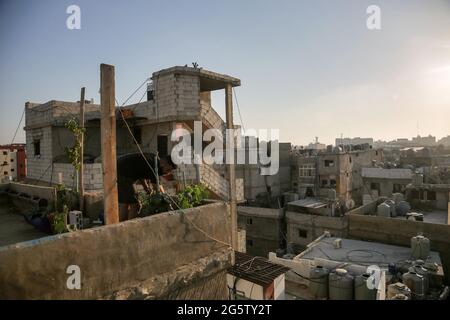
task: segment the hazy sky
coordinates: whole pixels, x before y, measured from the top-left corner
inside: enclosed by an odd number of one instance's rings
[[[201,67],[241,78],[242,86],[236,89],[245,128],[280,128],[281,140],[301,144],[310,143],[317,135],[322,143],[331,143],[340,135],[387,139],[432,134],[439,138],[450,134],[450,0],[344,1],[264,1],[260,0],[232,1],[197,0],[187,1],[44,1],[0,0],[0,143],[9,143],[20,118],[26,101],[43,102],[54,99],[72,101],[78,100],[80,87],[86,86],[87,97],[99,102],[99,64],[105,62],[116,66],[116,94],[120,103],[151,73],[162,68],[198,62]],[[81,7],[81,30],[66,29],[66,7],[75,3]],[[368,30],[366,26],[366,8],[373,3],[381,8],[381,30]],[[214,95],[217,110],[223,115],[222,93]],[[16,141],[25,141],[22,127]],[[240,122],[236,111],[235,122]]]

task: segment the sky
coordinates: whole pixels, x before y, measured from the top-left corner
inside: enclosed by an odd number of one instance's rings
[[[450,0],[370,0],[309,1],[291,0],[254,0],[130,1],[98,0],[94,1],[58,0],[50,1],[0,0],[0,143],[10,143],[27,101],[44,102],[51,100],[78,101],[82,85],[86,87],[86,97],[99,103],[99,64],[106,63],[114,65],[116,70],[116,97],[121,104],[152,72],[172,66],[198,63],[200,67],[240,78],[243,85],[235,89],[242,118],[235,108],[235,122],[243,124],[246,129],[280,129],[280,140],[297,144],[308,144],[317,136],[320,142],[330,144],[338,137],[368,137],[385,140],[432,134],[439,138],[450,135]],[[81,8],[81,30],[71,30],[66,27],[67,7],[74,4]],[[380,7],[380,30],[368,30],[366,23],[369,15],[366,11],[369,4]],[[213,106],[224,116],[223,91],[213,94]],[[23,121],[14,142],[24,142]],[[139,100],[143,92],[136,95],[130,102]]]

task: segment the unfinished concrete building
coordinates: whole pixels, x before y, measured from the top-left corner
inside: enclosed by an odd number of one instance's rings
[[[132,129],[134,136],[144,152],[157,152],[161,155],[169,155],[176,142],[171,141],[171,134],[174,129],[181,128],[194,132],[194,121],[200,121],[203,133],[207,128],[225,129],[225,123],[211,105],[211,91],[224,89],[227,83],[234,87],[240,85],[240,80],[230,76],[209,71],[200,68],[176,66],[153,73],[151,87],[147,96],[147,101],[121,107],[122,112],[117,114],[117,155],[139,152],[137,147],[122,119],[122,113]],[[69,187],[76,186],[74,170],[66,154],[65,147],[74,145],[74,136],[65,126],[68,120],[79,115],[79,103],[53,100],[42,104],[27,102],[25,113],[26,148],[28,157],[28,179],[51,184],[62,183]],[[102,191],[101,141],[100,132],[100,114],[99,105],[86,101],[85,108],[84,173],[84,186],[86,191]],[[208,165],[204,163],[197,165],[180,165],[175,174],[178,183],[202,183],[207,186],[211,193],[219,198],[226,199],[228,194],[224,165]],[[243,179],[237,179],[237,199],[243,199]]]
[[[407,185],[412,182],[412,173],[410,169],[395,169],[373,168],[362,168],[362,175],[364,187],[363,195],[370,195],[373,199],[377,199],[379,196],[390,197],[395,193],[404,193]]]
[[[334,148],[329,147],[326,152],[322,152],[311,154],[299,154],[293,155],[291,160],[294,174],[292,184],[293,190],[299,193],[300,198],[311,197],[327,197],[330,190],[335,190],[337,198],[346,208],[352,208],[357,204],[362,203],[363,187],[363,183],[361,173],[362,167],[370,167],[383,159],[383,154],[382,150],[375,150],[369,147],[363,148],[359,150],[345,151],[340,148]]]

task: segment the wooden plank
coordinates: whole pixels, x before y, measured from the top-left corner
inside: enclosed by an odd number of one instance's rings
[[[104,201],[104,210],[105,224],[115,224],[119,222],[118,198],[117,177],[116,148],[116,127],[115,104],[115,73],[114,66],[105,64],[101,64],[100,68],[101,74],[101,132],[103,175]]]

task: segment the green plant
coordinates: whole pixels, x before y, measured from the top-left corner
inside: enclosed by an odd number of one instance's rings
[[[73,147],[65,147],[65,150],[68,157],[75,170],[73,177],[74,179],[76,174],[79,170],[81,165],[82,158],[81,151],[81,142],[83,134],[85,129],[81,127],[76,119],[72,118],[66,122],[65,127],[69,129],[72,133],[74,137],[75,141]]]
[[[158,213],[165,212],[173,210],[172,203],[170,199],[165,195],[161,193],[157,193],[155,192],[150,194],[143,192],[139,192],[138,197],[139,201],[142,207],[141,206],[140,216],[147,216],[152,215]]]
[[[197,185],[192,185],[188,186],[179,192],[177,194],[177,200],[179,207],[183,209],[190,208],[201,205],[208,196],[208,191],[204,185],[200,184],[195,184]]]
[[[55,233],[59,234],[67,232],[67,218],[69,210],[67,206],[64,206],[63,212],[61,213],[56,213],[53,217],[52,226]]]
[[[63,212],[65,206],[70,210],[68,211],[76,209],[77,205],[78,197],[78,193],[72,190],[68,189],[63,185],[62,184],[58,184],[57,186],[56,184],[56,208],[55,208],[57,212]]]
[[[149,194],[145,192],[139,192],[138,197],[141,206],[140,216],[147,216],[158,213],[170,211],[178,208],[185,209],[201,205],[208,196],[208,192],[205,186],[198,184],[189,186],[177,193],[176,197],[172,200],[166,194],[155,192]],[[175,200],[177,205],[173,204]]]

